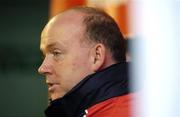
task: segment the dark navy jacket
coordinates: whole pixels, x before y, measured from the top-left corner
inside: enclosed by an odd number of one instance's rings
[[[49,117],[83,117],[84,114],[85,116],[85,110],[99,103],[114,97],[121,96],[125,95],[129,93],[129,80],[128,65],[126,62],[122,63],[115,64],[96,73],[90,75],[85,78],[69,92],[62,98],[52,101],[50,105],[45,111],[46,116]]]

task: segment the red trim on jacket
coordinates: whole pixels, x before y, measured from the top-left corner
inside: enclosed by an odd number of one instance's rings
[[[120,96],[109,99],[95,105],[91,107],[85,111],[86,113],[86,117],[130,117],[131,115],[131,106],[132,98],[132,94],[127,94],[129,95]]]

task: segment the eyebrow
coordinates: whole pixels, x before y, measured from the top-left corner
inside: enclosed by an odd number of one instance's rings
[[[57,43],[51,43],[46,46],[47,49],[52,48],[58,45]]]
[[[41,51],[44,52],[42,51],[55,47],[53,46],[57,46],[57,44],[56,43],[51,43],[46,46],[40,48]]]
[[[56,42],[53,42],[51,43],[46,46],[42,45],[42,47],[40,47],[40,50],[44,55],[45,51],[48,51],[56,46],[58,46],[59,49],[63,49],[59,47],[61,47],[65,46],[60,43]]]

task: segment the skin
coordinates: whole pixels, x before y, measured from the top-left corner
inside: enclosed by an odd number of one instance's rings
[[[71,10],[62,13],[56,16],[49,21],[42,32],[41,39],[40,49],[44,55],[44,59],[42,65],[39,67],[38,72],[46,76],[46,82],[48,86],[48,91],[51,99],[54,100],[62,97],[68,92],[83,79],[88,75],[98,71],[114,63],[114,62],[109,53],[106,49],[103,44],[89,43],[82,40],[86,40],[86,36],[84,36],[84,24],[81,23],[85,14],[75,11]]]

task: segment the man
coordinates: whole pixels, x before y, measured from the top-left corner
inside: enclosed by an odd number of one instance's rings
[[[86,7],[76,7],[65,11],[52,18],[45,27],[42,33],[41,37],[41,41],[40,48],[43,53],[45,57],[43,62],[39,69],[39,73],[45,75],[49,93],[51,100],[49,107],[45,111],[46,116],[51,117],[57,116],[58,117],[125,117],[129,117],[129,100],[130,96],[128,86],[128,76],[127,65],[125,57],[125,49],[124,40],[122,35],[117,25],[113,19],[103,11],[98,10],[94,8]]]

